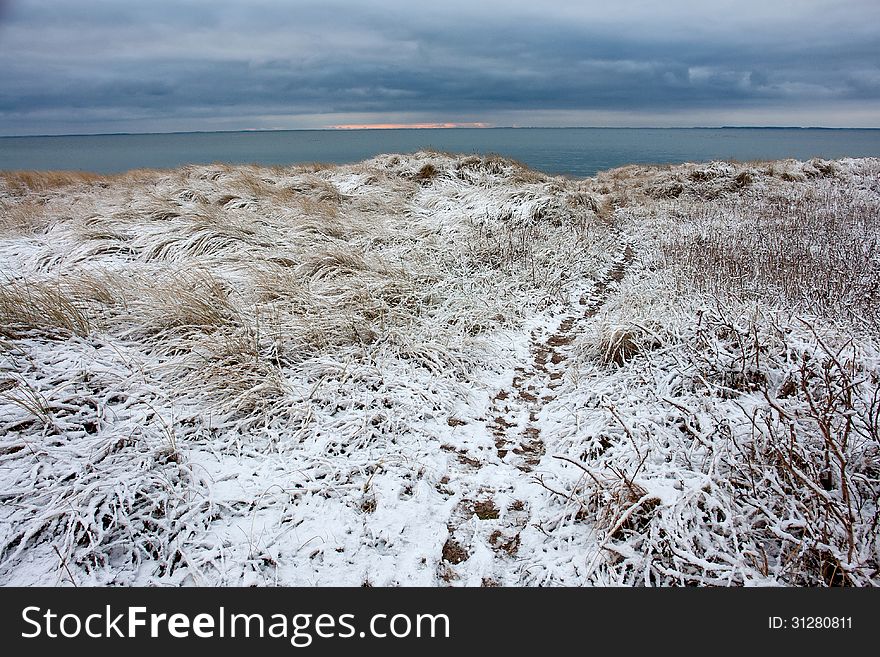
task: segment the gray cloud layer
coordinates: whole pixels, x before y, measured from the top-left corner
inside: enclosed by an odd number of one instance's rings
[[[554,125],[680,125],[733,123],[880,125],[880,4],[875,0],[659,2],[466,2],[422,3],[381,0],[377,2],[230,2],[225,0],[135,3],[108,0],[50,1],[10,1],[0,8],[0,134],[292,127],[320,127],[337,123],[483,121],[497,124]]]

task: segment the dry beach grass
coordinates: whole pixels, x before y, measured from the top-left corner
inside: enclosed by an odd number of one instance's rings
[[[0,175],[0,569],[7,584],[341,584],[352,585],[717,584],[870,585],[880,582],[877,493],[880,467],[876,240],[880,201],[880,161],[860,160],[628,167],[582,181],[546,176],[502,158],[423,152],[344,166],[201,166],[113,175],[17,172]]]

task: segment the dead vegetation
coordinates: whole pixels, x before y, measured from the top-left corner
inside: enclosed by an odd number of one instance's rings
[[[876,257],[878,236],[880,232],[880,199],[875,195],[859,193],[845,185],[831,183],[807,186],[799,185],[755,195],[729,195],[716,201],[669,207],[660,247],[664,259],[680,278],[679,287],[710,294],[730,293],[745,299],[784,298],[787,304],[804,312],[868,326],[875,334],[880,332],[878,309],[880,298],[880,262]]]
[[[6,171],[0,173],[0,178],[7,194],[15,196],[23,196],[31,193],[53,191],[73,185],[79,185],[108,184],[103,176],[85,172],[50,171],[46,172],[40,171]]]
[[[0,570],[8,573],[46,545],[57,560],[56,548],[76,581],[230,581],[231,574],[218,572],[231,548],[237,563],[267,567],[248,530],[228,539],[233,548],[204,543],[205,529],[219,518],[244,525],[263,491],[214,489],[211,480],[241,469],[241,482],[262,481],[278,468],[327,500],[367,481],[380,449],[395,454],[411,420],[428,427],[447,400],[463,397],[461,382],[492,358],[495,335],[555,300],[566,280],[602,268],[612,236],[590,230],[599,219],[573,183],[550,179],[502,158],[461,158],[435,152],[384,157],[354,166],[233,167],[220,164],[103,177],[72,173],[7,173],[0,184],[3,259],[0,286],[0,378],[16,383],[0,397],[4,475]],[[278,492],[264,512],[277,513],[293,498]],[[282,517],[271,531],[288,531]],[[432,435],[420,439],[430,454]],[[405,461],[392,467],[408,472]]]
[[[0,185],[0,495],[0,572],[8,581],[167,584],[486,582],[552,584],[869,586],[877,584],[880,390],[876,242],[880,190],[877,160],[698,164],[671,167],[625,167],[582,182],[549,177],[503,158],[423,152],[347,166],[239,167],[212,165],[102,177],[74,174],[5,174]],[[448,461],[475,471],[510,455],[495,444],[481,394],[509,368],[526,323],[595,288],[604,303],[581,334],[554,338],[581,358],[553,376],[553,394],[541,398],[540,449],[518,448],[531,474],[501,495],[475,489],[455,501],[461,483],[445,474]],[[477,573],[487,554],[497,556],[511,572]],[[626,241],[634,247],[626,278],[614,259]],[[373,571],[356,553],[395,567]],[[452,534],[443,512],[461,515]],[[612,273],[596,289],[597,271]],[[548,349],[536,357],[557,365]]]
[[[877,160],[814,162],[784,162],[625,169],[598,176],[618,204],[615,215],[636,237],[639,276],[624,279],[619,295],[607,303],[591,332],[579,342],[590,391],[574,386],[560,393],[559,403],[575,407],[581,429],[563,440],[558,460],[569,484],[564,492],[546,482],[575,507],[575,520],[591,520],[600,535],[589,566],[589,577],[629,585],[705,585],[784,584],[806,586],[875,586],[880,570],[878,498],[880,494],[880,380],[877,313],[878,268],[875,255],[880,201]]]

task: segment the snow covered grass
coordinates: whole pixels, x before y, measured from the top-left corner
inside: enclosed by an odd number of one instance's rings
[[[876,248],[880,161],[860,160],[628,167],[582,181],[545,176],[502,158],[423,153],[382,156],[353,166],[236,167],[216,165],[112,175],[22,172],[0,175],[0,571],[6,584],[327,585],[878,584],[879,377]]]
[[[734,194],[711,201],[670,204],[659,247],[665,260],[674,265],[680,279],[679,287],[712,294],[724,291],[735,294],[738,298],[767,299],[784,298],[787,305],[811,314],[836,318],[871,329],[874,334],[880,333],[878,306],[880,287],[880,262],[876,257],[880,227],[880,216],[877,198],[878,180],[866,163],[865,168],[852,184],[844,184],[834,176],[815,177],[809,184],[784,185],[781,189],[767,188]],[[760,173],[748,173],[753,186],[760,182]],[[832,162],[822,168],[830,173],[837,169]]]
[[[221,583],[433,583],[443,542],[446,496],[434,489],[457,457],[440,449],[453,431],[452,415],[472,423],[489,393],[481,377],[502,375],[525,319],[560,299],[571,278],[588,278],[613,258],[614,238],[590,210],[590,200],[574,182],[545,177],[500,159],[422,153],[411,157],[388,156],[350,167],[192,167],[109,178],[14,174],[4,177],[2,253],[0,403],[3,508],[0,554],[5,581],[21,583]]]

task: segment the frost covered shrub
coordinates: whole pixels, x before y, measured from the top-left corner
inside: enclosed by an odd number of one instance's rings
[[[624,584],[720,584],[869,585],[876,582],[880,565],[877,500],[880,495],[880,353],[871,343],[858,345],[829,330],[826,336],[811,325],[796,323],[783,313],[732,307],[702,308],[689,323],[676,324],[675,333],[662,347],[641,354],[617,374],[609,374],[600,384],[603,402],[597,409],[585,405],[581,439],[571,439],[561,458],[572,466],[566,494],[580,503],[584,518],[594,518],[602,540],[591,567],[613,582]],[[631,394],[647,376],[655,381],[652,394]],[[600,437],[603,447],[582,450]]]

